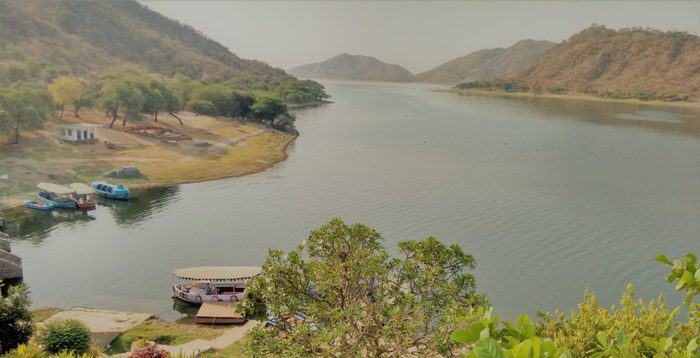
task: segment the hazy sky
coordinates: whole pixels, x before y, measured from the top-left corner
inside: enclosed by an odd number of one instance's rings
[[[564,1],[520,2],[493,1],[487,2],[417,2],[379,2],[313,1],[309,2],[245,1],[166,1],[142,0],[151,9],[190,25],[226,46],[241,57],[261,60],[275,66],[287,69],[302,64],[321,61],[343,52],[374,56],[385,62],[400,64],[413,72],[423,71],[478,49],[509,46],[521,39],[529,38],[559,42],[595,22],[614,28],[639,26],[700,33],[700,1],[676,1],[568,2]]]

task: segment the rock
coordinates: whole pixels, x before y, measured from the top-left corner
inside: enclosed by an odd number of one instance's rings
[[[203,140],[194,140],[192,143],[193,145],[203,147],[212,145],[208,142]]]
[[[143,177],[143,175],[138,168],[134,167],[122,167],[111,170],[103,175],[104,177],[113,178],[138,178]]]

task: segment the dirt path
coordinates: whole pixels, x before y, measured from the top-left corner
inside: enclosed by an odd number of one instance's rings
[[[220,336],[212,340],[197,339],[184,344],[175,346],[163,345],[158,345],[158,347],[166,350],[174,357],[181,353],[185,356],[197,356],[203,352],[213,349],[218,350],[226,348],[242,339],[249,331],[261,324],[260,321],[251,320],[240,326],[235,326],[227,330]],[[111,356],[123,358],[129,357],[130,353],[128,352]]]

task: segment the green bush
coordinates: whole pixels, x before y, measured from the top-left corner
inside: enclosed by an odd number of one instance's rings
[[[41,331],[38,340],[44,347],[47,352],[52,353],[58,353],[64,351],[68,351],[82,354],[88,350],[90,342],[90,336],[89,331],[85,324],[77,320],[66,320],[62,321],[49,322]]]
[[[28,308],[31,303],[28,296],[28,291],[26,285],[20,285],[10,288],[8,296],[4,298],[0,296],[0,354],[7,352],[28,341],[32,334],[34,326],[30,312]]]
[[[195,99],[197,100],[191,100],[186,104],[185,109],[192,112],[203,115],[217,115],[217,109],[215,105],[211,101],[205,100]]]

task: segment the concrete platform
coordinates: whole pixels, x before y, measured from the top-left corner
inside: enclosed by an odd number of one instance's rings
[[[93,344],[100,347],[104,347],[110,344],[113,339],[123,332],[153,317],[153,314],[102,310],[86,308],[73,308],[56,313],[44,321],[44,323],[69,319],[74,319],[85,323],[90,331]]]

